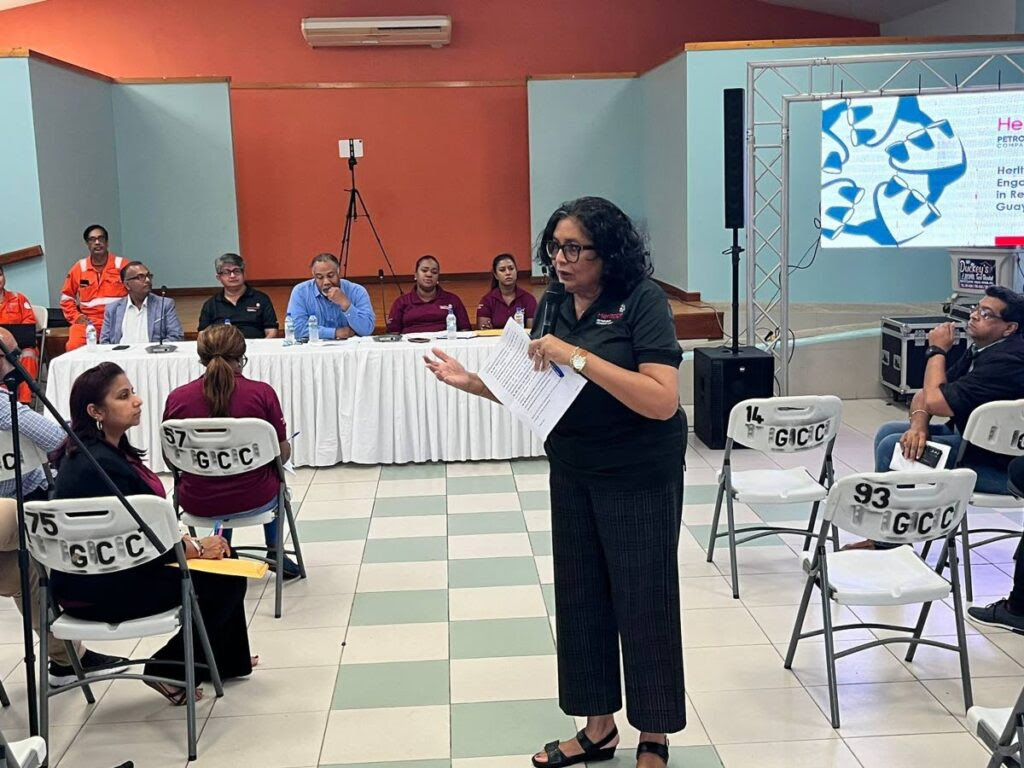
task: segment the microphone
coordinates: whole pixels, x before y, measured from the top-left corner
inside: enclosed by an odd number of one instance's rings
[[[387,332],[387,312],[385,292],[385,274],[382,268],[378,270],[378,278],[380,287],[382,312],[381,316],[384,320],[385,330],[383,334],[375,336],[375,340],[383,342],[400,341],[402,337],[401,334],[392,334]]]
[[[166,312],[167,302],[166,298],[167,286],[163,284],[160,289],[162,301],[159,332],[159,343],[151,345],[146,348],[147,353],[155,354],[175,352],[177,346],[164,343],[166,335]]]
[[[564,285],[560,282],[556,280],[551,280],[548,285],[542,300],[544,304],[544,310],[540,324],[540,337],[552,333],[557,315],[561,304],[564,299],[565,293]]]

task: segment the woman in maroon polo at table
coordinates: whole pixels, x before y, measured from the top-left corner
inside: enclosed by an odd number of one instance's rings
[[[532,294],[520,288],[517,283],[518,270],[514,257],[511,253],[502,253],[495,257],[492,263],[492,278],[491,289],[481,300],[477,309],[477,325],[479,329],[503,329],[510,318],[514,318],[519,309],[523,312],[525,327],[530,328],[536,312],[537,302]]]
[[[163,419],[215,418],[260,418],[274,426],[279,441],[282,461],[287,461],[290,455],[284,417],[278,397],[269,384],[248,379],[241,374],[245,361],[246,341],[241,332],[233,325],[212,325],[198,334],[197,349],[201,363],[206,369],[205,375],[172,391],[167,399]],[[207,477],[182,473],[178,488],[178,498],[182,508],[190,514],[214,519],[246,512],[255,514],[274,508],[277,504],[279,480],[272,463],[235,476]],[[279,520],[264,525],[265,538],[268,548],[276,545],[276,528]],[[297,564],[286,556],[284,566],[286,580],[300,576]],[[224,538],[230,541],[231,529],[224,529]]]
[[[458,331],[471,331],[471,325],[464,305],[459,297],[442,289],[439,284],[440,268],[438,260],[433,255],[424,255],[417,260],[414,277],[415,283],[413,290],[398,297],[393,304],[387,320],[388,331],[392,333],[411,333],[445,331],[449,306],[455,313]]]

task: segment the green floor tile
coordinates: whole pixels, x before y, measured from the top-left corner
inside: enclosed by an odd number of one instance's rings
[[[442,495],[433,495],[431,496],[377,498],[373,506],[372,515],[382,517],[405,516],[438,515],[445,515],[447,511],[446,497]]]
[[[447,494],[452,495],[511,492],[516,492],[516,484],[513,475],[495,476],[449,477],[447,481]]]
[[[416,538],[377,539],[368,539],[365,544],[363,552],[363,563],[412,562],[438,561],[447,559],[447,537],[418,537]]]
[[[545,555],[552,555],[551,533],[547,531],[535,531],[529,533],[530,541],[534,556]]]
[[[357,518],[355,519],[341,519],[298,522],[300,542],[305,543],[365,539],[369,525],[369,518]]]
[[[539,510],[550,509],[550,495],[548,491],[520,491],[519,495],[521,507],[524,511],[529,510]]]
[[[542,474],[549,471],[549,465],[548,460],[541,458],[535,459],[527,459],[513,460],[511,464],[514,474]]]
[[[449,664],[447,660],[340,665],[331,709],[365,709],[369,708],[444,705],[449,703],[449,689],[450,685]]]
[[[518,618],[512,619],[461,621],[451,622],[449,626],[450,636],[450,655],[453,659],[492,658],[496,657],[546,655],[555,653],[555,649],[550,625],[546,618]]]
[[[750,504],[751,509],[766,523],[802,521],[808,521],[810,518],[812,503],[803,503],[799,504]],[[820,524],[821,520],[820,513],[816,523]]]
[[[685,526],[698,542],[702,548],[706,550],[711,530],[711,525],[689,525]],[[739,547],[752,546],[784,546],[785,542],[777,535],[772,534],[738,545]],[[723,536],[716,541],[716,553],[719,547],[728,550],[728,538]],[[742,536],[743,524],[739,524],[736,529],[738,537]],[[727,531],[726,525],[719,523],[719,534]]]
[[[359,593],[355,595],[351,611],[350,624],[354,626],[434,622],[444,622],[448,620],[448,590],[423,590],[417,591],[372,592]]]
[[[491,558],[450,560],[448,564],[449,588],[465,588],[528,585],[537,584],[539,579],[533,557],[515,557],[513,558]],[[457,516],[452,515],[449,519],[449,525]]]
[[[553,617],[555,614],[555,603],[554,584],[542,584],[541,586],[548,615]]]
[[[684,489],[684,504],[714,504],[716,501],[718,485],[686,485]]]
[[[511,701],[453,704],[451,708],[451,749],[453,758],[463,758],[529,754],[541,750],[546,743],[554,739],[571,737],[577,730],[572,719],[561,712],[555,699],[545,700]]]
[[[446,474],[445,463],[424,463],[422,464],[387,465],[381,467],[380,480],[418,479],[445,478]]]
[[[521,512],[487,512],[483,513],[464,513],[449,515],[448,520],[448,536],[457,535],[485,534],[492,533],[515,533],[527,531],[525,521]]]

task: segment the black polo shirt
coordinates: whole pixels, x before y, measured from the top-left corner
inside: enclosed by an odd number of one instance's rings
[[[958,433],[963,433],[970,415],[979,405],[1000,400],[1014,400],[1024,398],[1024,338],[1019,334],[1015,334],[975,352],[973,348],[961,356],[947,371],[947,382],[939,386],[940,390],[953,413],[952,424]],[[965,463],[994,465],[1005,469],[1011,458],[969,446],[965,454]]]
[[[588,382],[549,436],[544,446],[552,465],[583,479],[608,485],[633,487],[678,478],[682,470],[686,441],[686,420],[681,409],[670,419],[662,421],[641,416],[592,382]],[[637,371],[642,363],[658,363],[678,367],[682,358],[668,301],[662,289],[650,279],[645,279],[624,299],[604,291],[577,321],[572,295],[565,295],[560,305],[552,333],[564,341],[625,369]],[[537,318],[544,318],[546,295],[537,311]],[[532,335],[539,336],[540,324],[535,324]]]
[[[223,290],[214,295],[203,304],[200,314],[198,328],[200,332],[210,325],[221,324],[227,319],[240,330],[245,337],[250,339],[265,338],[265,329],[276,329],[278,325],[277,317],[270,298],[264,293],[247,285],[244,293],[238,300],[237,304],[233,304],[225,298]]]

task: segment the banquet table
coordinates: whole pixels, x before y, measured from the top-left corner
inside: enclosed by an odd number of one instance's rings
[[[292,459],[295,466],[332,466],[345,461],[364,464],[502,459],[543,455],[543,442],[499,404],[441,385],[425,367],[422,356],[436,345],[474,371],[482,365],[499,338],[461,334],[455,339],[438,338],[424,344],[412,341],[378,342],[370,338],[287,346],[282,339],[248,340],[244,376],[270,384],[279,396],[292,440]],[[146,463],[155,471],[167,471],[160,448],[160,426],[165,401],[170,391],[202,375],[195,342],[178,342],[174,352],[151,355],[141,343],[120,351],[109,345],[79,348],[54,358],[50,363],[46,395],[66,418],[72,383],[83,371],[105,360],[119,363],[144,402],[142,424],[129,430],[129,441],[146,451]]]

